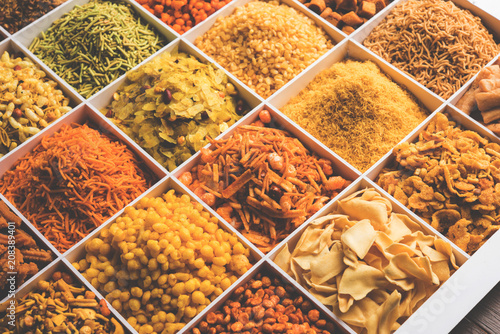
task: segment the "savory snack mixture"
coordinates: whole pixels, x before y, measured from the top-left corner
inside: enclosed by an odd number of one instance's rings
[[[354,32],[359,27],[387,6],[392,0],[338,0],[299,0],[301,3],[333,25],[340,29],[347,34]]]
[[[68,249],[94,229],[150,187],[154,180],[154,176],[150,175],[145,166],[126,145],[86,125],[75,124],[71,126],[64,124],[58,132],[51,136],[45,136],[33,150],[17,161],[11,169],[5,172],[0,180],[0,192],[62,253]]]
[[[171,53],[166,52],[134,71],[127,73],[127,79],[114,95],[113,102],[101,111],[164,167],[171,171],[208,143],[208,137],[214,138],[240,119],[247,109],[243,100],[241,100],[233,84],[229,82],[226,74],[212,64],[203,64],[194,57],[183,53]]]
[[[123,214],[108,228],[102,230],[99,235],[84,246],[87,252],[85,258],[73,264],[92,285],[104,294],[106,299],[140,333],[175,333],[207,306],[251,267],[249,249],[239,242],[236,236],[219,228],[217,218],[210,215],[201,204],[191,200],[189,196],[177,194],[172,189],[160,197],[150,198],[142,198],[135,207],[126,207]]]
[[[27,57],[22,54],[12,55],[5,51],[0,58],[0,157],[4,155],[46,127],[54,120],[71,110],[68,99],[58,87],[56,82],[46,77],[45,73]]]
[[[131,5],[123,1],[92,0],[81,6],[76,6],[69,12],[54,22],[50,28],[34,39],[29,49],[56,73],[79,92],[83,97],[88,98],[163,47],[167,43],[166,39],[147,23],[136,13]]]
[[[152,14],[158,17],[163,22],[168,25],[180,34],[182,34],[190,29],[194,26],[203,21],[209,16],[230,2],[232,0],[147,0],[134,0],[136,1]]]
[[[325,318],[314,306],[311,302],[302,297],[294,287],[273,275],[265,275],[259,272],[246,283],[236,289],[226,301],[221,309],[207,313],[206,317],[194,328],[186,333],[191,334],[226,333],[288,333],[333,334],[335,330],[333,323]]]
[[[258,121],[250,125],[240,125],[229,139],[211,140],[211,148],[202,148],[200,163],[191,170],[180,175],[179,180],[187,186],[202,200],[216,210],[219,215],[238,230],[264,253],[269,251],[347,186],[350,182],[335,174],[330,161],[322,158],[308,151],[299,140],[284,130],[277,129],[268,110],[264,109],[260,112]]]
[[[497,219],[500,208],[500,145],[491,142],[474,131],[466,130],[439,112],[420,135],[415,143],[403,143],[394,148],[395,165],[385,169],[377,177],[376,182],[403,204],[416,213],[467,253],[472,255],[500,226]]]
[[[17,273],[15,283],[16,287],[20,286],[28,279],[49,263],[54,259],[54,255],[50,250],[46,250],[40,247],[31,235],[22,228],[22,220],[9,209],[5,202],[0,201],[0,295],[0,299],[4,298],[9,290],[8,286],[11,283],[7,281],[8,273],[13,272]],[[14,257],[12,255],[12,240],[15,240]]]
[[[12,34],[23,28],[54,9],[58,6],[67,1],[68,0],[2,0],[0,7],[0,25]],[[0,35],[0,41],[2,38],[1,33]]]
[[[377,26],[373,30],[363,43],[366,47],[386,60],[412,76],[419,82],[446,100],[494,57],[500,52],[500,48],[494,40],[493,37],[483,25],[480,18],[473,15],[470,11],[459,8],[452,1],[442,0],[408,0],[394,7],[384,20]]]
[[[361,62],[349,59],[340,63],[335,63],[332,67],[321,72],[295,97],[280,109],[286,115],[363,173],[398,143],[427,117],[427,111],[421,107],[411,93],[405,90],[382,73],[376,64],[370,61]]]
[[[315,220],[304,230],[294,249],[288,250],[288,244],[279,252],[274,261],[322,303],[332,309],[337,316],[348,324],[358,333],[391,333],[399,328],[402,323],[421,306],[458,267],[450,244],[434,236],[426,234],[419,224],[413,221],[405,215],[392,212],[392,204],[373,189],[363,189],[339,201],[338,207],[330,214]]]
[[[7,315],[6,308],[11,303],[8,299],[0,308],[0,332],[12,334],[78,333],[83,334],[125,334],[124,328],[112,315],[105,300],[98,301],[94,293],[75,281],[72,275],[65,271],[56,271],[52,275],[50,280],[39,280],[35,289],[16,301],[15,327],[9,325],[10,319]]]
[[[483,68],[478,74],[476,78],[468,90],[457,103],[456,107],[480,122],[497,135],[500,135],[500,60],[497,60],[495,65]]]
[[[232,15],[225,17],[219,17],[210,30],[196,39],[194,44],[262,97],[267,98],[326,52],[333,47],[331,39],[322,28],[318,27],[313,20],[289,6],[275,1],[266,2],[262,1],[252,1],[241,7],[236,8]]]

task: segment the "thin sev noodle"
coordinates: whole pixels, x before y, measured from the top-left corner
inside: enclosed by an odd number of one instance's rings
[[[495,56],[500,52],[500,48],[495,42],[492,36],[482,24],[480,19],[467,10],[460,9],[452,1],[432,0],[410,0],[400,5],[396,6],[378,26],[372,31],[363,44],[371,50],[404,71],[411,75],[422,84],[443,98],[447,99],[473,76]]]

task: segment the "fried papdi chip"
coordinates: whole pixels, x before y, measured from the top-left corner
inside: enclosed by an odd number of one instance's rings
[[[292,250],[287,243],[279,252],[274,261],[310,292],[316,298],[359,333],[390,333],[398,328],[458,267],[450,244],[432,235],[426,234],[420,225],[405,215],[394,213],[390,202],[373,189],[363,189],[341,200],[335,212],[317,219],[309,224]]]

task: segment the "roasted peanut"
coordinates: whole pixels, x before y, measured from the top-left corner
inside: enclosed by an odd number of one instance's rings
[[[320,315],[318,310],[313,309],[308,312],[308,317],[310,322],[316,323],[319,319],[319,317]]]
[[[261,288],[263,284],[262,285],[262,281],[258,280],[254,281],[251,285],[251,288],[253,289],[257,289],[256,290]]]
[[[231,325],[231,330],[234,332],[239,332],[243,329],[244,325],[240,322],[236,322]]]
[[[275,292],[278,297],[283,298],[285,295],[286,291],[283,287],[279,286],[277,287]]]
[[[326,325],[326,321],[323,319],[319,319],[321,320],[316,321],[315,325],[319,328],[324,328]]]
[[[209,312],[206,317],[206,320],[208,324],[215,324],[217,320],[217,317],[215,313],[213,312]]]
[[[282,288],[283,283],[278,280],[272,280],[268,277],[257,274],[255,279],[236,289],[238,294],[234,293],[224,304],[221,310],[208,313],[205,320],[201,322],[198,328],[199,332],[192,330],[192,334],[208,334],[217,333],[221,334],[238,333],[245,334],[270,333],[283,333],[292,334],[301,333],[330,334],[333,330],[333,326],[327,327],[328,322],[320,317],[319,311],[312,309],[310,302],[304,300],[303,296],[298,296],[296,291],[288,287]],[[308,309],[308,317],[304,316],[301,308],[304,304]],[[282,301],[277,292],[281,293],[285,297]],[[257,296],[263,293],[263,299]],[[283,301],[287,306],[283,306]],[[258,289],[255,293],[251,292]]]

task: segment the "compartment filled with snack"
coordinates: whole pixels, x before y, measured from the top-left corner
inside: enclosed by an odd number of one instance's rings
[[[465,113],[481,123],[498,136],[500,135],[500,126],[499,122],[500,118],[500,61],[497,56],[496,61],[488,66],[484,67],[477,75],[467,88],[464,94],[459,98],[454,98],[456,107]]]
[[[128,332],[112,312],[104,299],[99,300],[98,296],[81,282],[77,276],[66,265],[62,260],[58,260],[52,267],[42,273],[36,281],[32,281],[17,293],[15,299],[5,300],[0,306],[0,332],[12,334],[55,333],[74,333],[89,334],[93,333],[108,334],[123,334]]]
[[[389,5],[394,0],[311,0],[298,0],[302,3],[310,10],[319,15],[331,24],[349,35]]]
[[[396,331],[452,275],[467,258],[458,249],[427,226],[423,225],[407,214],[401,205],[389,199],[366,180],[361,180],[339,199],[286,243],[271,255],[271,259],[282,269],[357,333],[391,333]]]
[[[163,174],[154,174],[149,167],[136,152],[123,142],[109,129],[104,121],[88,107],[81,106],[49,132],[26,145],[8,158],[2,166],[0,181],[0,191],[59,251],[63,253],[155,183]]]
[[[307,333],[330,334],[346,332],[346,329],[337,324],[337,319],[333,320],[331,316],[325,312],[308,296],[304,294],[292,284],[271,264],[266,260],[239,284],[231,289],[223,298],[185,331],[190,334],[227,333],[238,333],[242,332],[257,333]]]
[[[341,41],[345,36],[321,21],[314,15],[292,1],[260,1],[241,1],[230,5],[220,11],[215,18],[207,20],[200,29],[193,30],[186,38],[202,51],[210,57],[263,98],[267,98],[331,49],[333,45]]]
[[[350,184],[358,175],[338,158],[325,150],[319,150],[317,143],[308,138],[271,108],[262,106],[231,131],[222,137],[211,141],[211,146],[202,148],[200,154],[188,164],[174,173],[179,180],[188,187],[203,201],[214,209],[217,213],[264,253],[269,251]],[[321,156],[316,152],[321,151]]]
[[[498,181],[497,170],[498,170],[500,146],[496,138],[464,116],[450,108],[446,108],[444,112],[439,112],[418,132],[409,140],[401,143],[394,148],[390,159],[370,173],[370,177],[397,200],[407,207],[468,254],[473,255],[500,227],[495,218],[499,207],[497,200]]]
[[[500,52],[500,39],[499,20],[492,17],[466,1],[434,0],[410,0],[401,1],[390,10],[384,18],[379,20],[378,25],[368,28],[365,33],[355,38],[374,53],[403,71],[427,88],[444,99],[449,98],[491,60]]]
[[[230,2],[232,0],[198,0],[194,1],[182,0],[156,0],[152,1],[144,0],[134,0],[143,6],[149,12],[159,18],[162,22],[166,24],[179,34],[185,33]]]
[[[385,64],[354,42],[349,41],[332,52],[331,56],[322,60],[309,71],[290,84],[281,94],[270,99],[270,103],[275,106],[293,121],[343,158],[354,167],[363,172],[373,165],[422,122],[426,119],[430,111],[439,106],[441,102],[413,83],[404,78],[397,70]]]
[[[134,6],[139,6],[128,1],[90,0],[78,0],[55,11],[35,24],[31,30],[23,34],[19,38],[27,48],[82,96],[88,98],[158,51],[174,38],[172,33],[158,23],[153,21],[148,15],[137,10]]]
[[[132,205],[126,207],[121,214],[68,254],[67,258],[73,265],[139,333],[163,332],[174,333],[181,329],[251,268],[260,256],[237,235],[214,216],[201,204],[186,194],[186,190],[172,179],[168,178]]]
[[[47,245],[43,239],[28,227],[10,208],[3,199],[0,203],[0,300],[7,296],[8,292],[15,290],[20,287],[28,280],[53,261],[56,257],[55,252]]]
[[[10,152],[50,125],[54,121],[68,112],[80,102],[80,98],[66,87],[53,78],[50,74],[47,75],[46,70],[26,55],[19,45],[11,40],[0,44],[0,158]]]
[[[217,137],[237,121],[253,107],[260,103],[259,99],[234,82],[221,68],[209,62],[185,42],[180,41],[169,46],[167,50],[140,67],[130,72],[120,81],[91,101],[108,118],[166,169],[172,171],[208,143],[210,138]]]
[[[14,34],[26,26],[32,23],[68,0],[4,0],[1,6],[0,19],[0,26],[11,34]],[[2,34],[0,33],[0,39]]]

